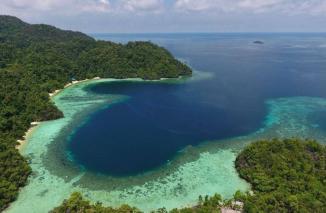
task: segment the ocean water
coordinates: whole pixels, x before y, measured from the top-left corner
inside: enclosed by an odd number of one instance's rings
[[[117,206],[126,203],[136,206],[146,212],[164,206],[168,209],[195,204],[199,195],[219,193],[225,198],[229,198],[237,190],[250,190],[250,186],[243,180],[238,177],[234,167],[234,161],[238,152],[247,144],[256,140],[277,137],[317,138],[321,143],[326,143],[326,34],[133,34],[96,34],[95,38],[125,43],[131,40],[150,40],[170,50],[176,57],[190,65],[195,71],[193,77],[173,80],[155,81],[144,81],[137,79],[116,80],[112,79],[94,80],[75,85],[64,90],[52,99],[63,112],[66,118],[42,123],[28,139],[28,143],[22,150],[22,154],[30,158],[33,174],[27,186],[22,189],[18,199],[7,211],[12,212],[45,212],[58,205],[74,191],[80,191],[88,200],[101,202],[105,205]],[[254,40],[262,40],[264,44],[254,44]]]
[[[131,98],[127,101],[120,103],[96,113],[70,137],[67,143],[69,151],[77,163],[90,170],[116,176],[133,175],[151,170],[161,166],[171,159],[181,150],[187,146],[195,146],[204,141],[210,141],[245,135],[255,131],[261,127],[267,112],[264,102],[268,99],[289,96],[325,96],[326,92],[326,49],[322,44],[326,41],[324,36],[318,37],[290,35],[249,35],[230,34],[226,35],[204,34],[186,35],[182,34],[168,35],[119,35],[95,35],[97,39],[112,40],[119,42],[125,42],[129,40],[151,40],[171,50],[176,56],[185,60],[196,70],[203,70],[212,76],[202,81],[190,81],[177,84],[138,82],[126,82],[104,83],[94,85],[89,88],[92,93],[125,95]],[[254,40],[262,40],[265,44],[253,44]]]

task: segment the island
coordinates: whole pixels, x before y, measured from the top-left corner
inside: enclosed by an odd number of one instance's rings
[[[42,24],[29,24],[13,16],[0,15],[0,22],[0,196],[0,211],[8,207],[9,203],[16,199],[20,187],[24,186],[31,171],[27,159],[21,156],[16,148],[17,140],[21,140],[33,122],[37,122],[59,118],[63,115],[50,100],[49,94],[72,82],[94,78],[140,78],[148,80],[154,80],[162,78],[176,78],[182,76],[190,76],[193,72],[187,65],[175,59],[171,53],[165,49],[150,42],[130,42],[126,44],[121,44],[104,41],[98,41],[83,33],[64,30],[51,26]]]
[[[255,41],[252,43],[257,44],[264,44],[264,42],[259,40]]]

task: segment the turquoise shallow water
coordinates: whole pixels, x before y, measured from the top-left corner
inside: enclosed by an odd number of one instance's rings
[[[46,212],[58,205],[74,191],[79,191],[91,201],[99,201],[107,205],[117,206],[126,203],[136,206],[145,211],[165,206],[169,209],[194,204],[199,195],[219,193],[226,198],[231,197],[236,190],[249,190],[250,186],[239,178],[234,168],[234,161],[238,152],[247,144],[257,139],[279,137],[297,137],[318,139],[321,143],[325,143],[326,87],[324,83],[326,79],[326,49],[323,45],[326,41],[322,35],[163,35],[150,37],[150,39],[168,48],[175,56],[183,58],[196,69],[205,71],[198,72],[190,79],[167,80],[162,82],[145,82],[133,78],[142,89],[130,87],[133,83],[119,83],[111,79],[84,82],[65,89],[52,100],[64,112],[65,118],[53,121],[45,122],[38,126],[21,152],[30,159],[33,172],[28,185],[22,189],[17,201],[6,212]],[[202,130],[199,143],[195,139],[191,144],[181,140],[177,151],[163,161],[156,164],[155,168],[150,167],[140,173],[120,176],[112,176],[91,170],[81,161],[76,164],[74,151],[67,149],[68,142],[74,141],[78,148],[78,140],[74,140],[74,135],[78,135],[81,130],[94,122],[94,118],[102,113],[118,112],[115,107],[126,106],[136,112],[141,112],[139,106],[145,106],[145,112],[151,122],[155,121],[157,113],[152,113],[156,103],[160,103],[159,107],[169,114],[177,105],[188,107],[179,113],[184,117],[180,120],[181,125],[188,119],[197,125],[187,127]],[[157,98],[154,89],[147,90],[147,84],[162,87],[165,95]],[[95,140],[95,136],[87,141],[92,148],[103,148]],[[89,88],[98,88],[103,86],[110,89],[104,92],[94,92]],[[251,44],[253,40],[265,40],[265,45],[259,46]],[[120,87],[113,92],[111,85],[113,81]],[[137,95],[145,92],[144,100]],[[123,117],[123,122],[127,122],[131,117]],[[201,125],[210,125],[210,128],[199,128]],[[170,126],[169,121],[164,121],[164,126]],[[183,126],[177,126],[179,130],[185,130]],[[174,110],[171,115],[179,115]],[[205,112],[212,113],[210,118]],[[215,127],[218,134],[213,133]],[[145,157],[145,153],[138,158]]]

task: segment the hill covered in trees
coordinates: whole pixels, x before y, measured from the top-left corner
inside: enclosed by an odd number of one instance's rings
[[[253,143],[244,149],[238,156],[235,163],[236,168],[242,178],[246,179],[252,186],[253,193],[248,192],[244,193],[237,191],[232,199],[228,200],[224,200],[217,194],[211,197],[205,196],[206,197],[199,196],[197,205],[189,208],[175,209],[168,211],[163,208],[152,212],[155,213],[216,213],[221,212],[221,208],[240,209],[246,213],[261,213],[265,212],[286,213],[309,213],[311,212],[322,213],[326,212],[326,147],[314,141],[310,140],[289,139],[281,140],[276,139],[269,141],[264,140]],[[62,205],[54,209],[52,213],[71,212],[94,212],[98,213],[103,212],[111,213],[120,212],[129,212],[136,213],[140,212],[138,209],[125,205],[119,208],[103,207],[100,203],[92,204],[88,201],[84,200],[79,193],[74,193],[69,199],[64,201]]]
[[[8,206],[17,196],[19,187],[24,186],[31,171],[26,160],[21,156],[15,148],[17,144],[17,139],[21,139],[32,121],[41,121],[59,118],[64,115],[50,101],[48,93],[61,88],[70,81],[96,77],[109,78],[123,78],[136,77],[147,79],[172,78],[191,74],[192,72],[190,68],[177,60],[165,49],[149,42],[131,42],[125,45],[104,41],[98,41],[82,33],[62,30],[52,26],[40,24],[33,25],[24,22],[16,17],[0,15],[0,211]]]
[[[326,147],[312,140],[303,141],[296,139],[278,140],[277,139],[270,141],[259,141],[250,145],[239,154],[236,161],[236,168],[242,178],[248,181],[252,186],[254,196],[243,196],[245,212],[299,212],[303,213],[316,212],[326,212]]]

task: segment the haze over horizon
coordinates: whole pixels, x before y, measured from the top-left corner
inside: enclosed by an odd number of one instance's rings
[[[151,32],[155,33],[160,32],[212,32],[326,32],[326,0],[2,0],[0,7],[0,14],[17,16],[25,21],[32,23],[42,23],[49,24],[66,29],[71,29],[81,31],[88,33],[134,33]]]

